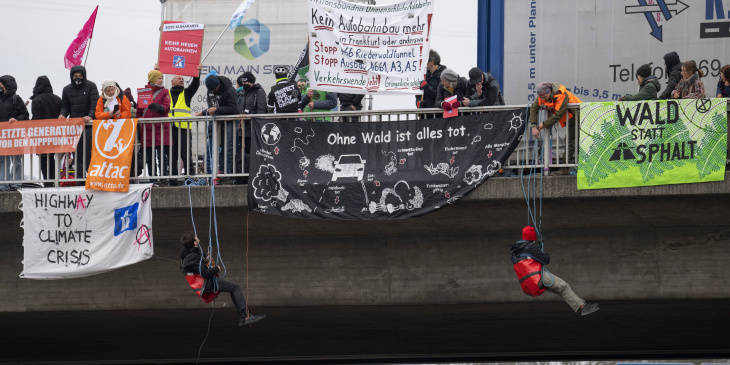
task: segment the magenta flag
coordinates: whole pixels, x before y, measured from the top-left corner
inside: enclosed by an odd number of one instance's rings
[[[98,4],[97,6],[77,36],[71,44],[66,52],[64,59],[66,68],[70,70],[74,65],[81,65],[83,56],[87,46],[93,34],[93,30],[98,8]]]

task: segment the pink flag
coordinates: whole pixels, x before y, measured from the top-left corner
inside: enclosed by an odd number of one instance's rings
[[[66,68],[69,69],[76,65],[81,65],[83,56],[87,46],[93,34],[93,30],[98,8],[98,4],[97,6],[77,36],[71,44],[66,52],[64,59]]]

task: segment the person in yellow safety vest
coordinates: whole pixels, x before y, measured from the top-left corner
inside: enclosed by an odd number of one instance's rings
[[[333,92],[328,92],[313,90],[311,88],[302,93],[302,100],[300,104],[303,113],[314,112],[329,112],[338,106],[338,94]],[[329,117],[324,118],[315,118],[314,121],[326,121],[331,122],[333,118]]]
[[[172,136],[171,146],[172,150],[172,160],[174,175],[181,175],[182,171],[180,167],[179,159],[182,159],[184,169],[186,175],[193,175],[194,173],[192,165],[190,148],[191,144],[191,136],[192,122],[173,122],[171,130]],[[185,88],[184,76],[176,75],[172,80],[169,91],[171,104],[168,117],[182,118],[191,117],[192,113],[190,106],[192,99],[198,90],[200,84],[199,75],[191,80],[189,86]],[[178,181],[172,180],[170,185],[176,185]],[[202,65],[198,65],[198,70],[199,74],[202,69]]]
[[[537,85],[536,90],[538,98],[533,103],[530,108],[530,121],[532,128],[532,133],[534,137],[538,137],[541,130],[550,128],[554,125],[559,122],[561,127],[565,127],[568,120],[571,120],[571,124],[568,130],[568,139],[567,143],[568,149],[566,155],[567,159],[566,163],[578,163],[575,159],[575,127],[572,123],[577,123],[578,118],[568,111],[568,103],[581,103],[581,100],[574,95],[562,85],[555,83],[544,82]],[[538,116],[540,108],[547,109],[549,117],[542,123],[538,123]],[[575,169],[561,168],[553,174],[562,175],[575,174]]]

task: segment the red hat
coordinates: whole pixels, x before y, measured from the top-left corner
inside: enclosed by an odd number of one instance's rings
[[[536,231],[533,227],[529,226],[527,226],[523,228],[522,232],[522,236],[523,240],[531,241],[535,241],[537,238]]]

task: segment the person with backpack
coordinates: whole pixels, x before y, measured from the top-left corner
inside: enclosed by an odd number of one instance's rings
[[[522,239],[511,245],[511,255],[514,268],[524,293],[536,297],[547,291],[559,295],[577,313],[584,316],[599,310],[598,304],[586,301],[577,296],[565,281],[544,269],[543,265],[548,265],[550,261],[550,255],[542,251],[542,243],[537,241],[537,232],[532,226],[525,226],[522,231]]]
[[[485,106],[506,105],[498,82],[491,74],[483,72],[478,67],[474,67],[469,72],[469,82],[467,86],[468,90],[463,102],[464,106],[469,107],[478,107]]]

